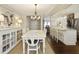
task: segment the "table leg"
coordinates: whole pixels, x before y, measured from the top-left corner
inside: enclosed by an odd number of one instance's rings
[[[25,54],[25,40],[23,40],[23,54]]]
[[[45,39],[43,39],[43,53],[45,53]]]

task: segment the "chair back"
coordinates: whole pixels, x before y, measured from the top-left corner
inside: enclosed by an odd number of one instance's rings
[[[27,41],[26,41],[29,46],[36,46],[38,44],[39,40],[37,39],[27,39]]]

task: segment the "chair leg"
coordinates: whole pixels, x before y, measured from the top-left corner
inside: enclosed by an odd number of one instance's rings
[[[29,54],[29,45],[27,48],[27,54]]]
[[[38,54],[38,48],[36,51],[36,54]]]
[[[27,54],[29,54],[29,48],[27,51]]]

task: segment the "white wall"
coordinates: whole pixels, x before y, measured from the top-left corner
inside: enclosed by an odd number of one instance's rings
[[[28,27],[28,21],[26,17],[27,16],[22,16],[23,21],[22,25],[23,33],[26,33],[28,30],[29,25]]]

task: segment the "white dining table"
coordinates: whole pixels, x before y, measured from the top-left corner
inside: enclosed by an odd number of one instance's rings
[[[42,30],[30,30],[22,36],[23,40],[22,38],[23,42],[23,52],[25,55],[25,40],[30,39],[35,39],[42,40],[43,44],[43,53],[45,53],[45,44],[46,32]]]

